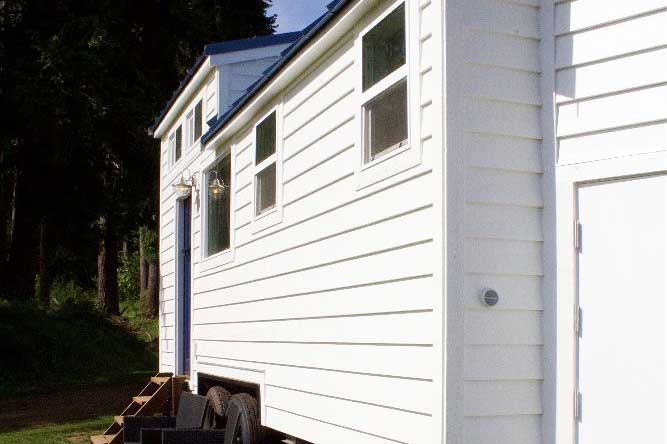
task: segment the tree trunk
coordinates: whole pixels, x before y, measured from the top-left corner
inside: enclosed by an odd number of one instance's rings
[[[145,291],[148,304],[148,313],[150,317],[155,317],[158,315],[159,299],[159,264],[157,258],[153,258],[148,265],[148,289]]]
[[[147,229],[145,226],[139,228],[139,281],[140,279],[139,285],[140,293],[144,291],[148,288],[148,264],[145,253],[145,246],[146,238],[145,233]]]
[[[100,306],[105,313],[115,315],[119,315],[118,275],[118,249],[117,240],[114,235],[113,230],[108,217],[102,216],[99,221],[100,231],[100,237],[98,247],[98,298]]]
[[[39,245],[38,268],[38,292],[36,296],[38,300],[42,303],[44,307],[49,307],[50,303],[50,298],[51,282],[49,274],[47,259],[47,223],[42,219],[39,226]]]

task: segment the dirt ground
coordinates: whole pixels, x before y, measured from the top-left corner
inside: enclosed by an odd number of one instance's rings
[[[60,392],[52,394],[32,396],[23,398],[0,400],[0,430],[7,430],[44,425],[97,417],[97,416],[119,414],[129,404],[132,396],[136,396],[143,386],[135,384],[126,384],[126,385],[103,387],[93,387]]]

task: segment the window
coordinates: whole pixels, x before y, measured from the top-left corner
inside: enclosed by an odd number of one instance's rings
[[[206,174],[206,207],[207,211],[206,228],[207,243],[206,254],[208,256],[221,252],[230,248],[230,229],[231,177],[231,154],[227,154],[215,163],[213,165]],[[223,184],[226,188],[223,190],[218,186]]]
[[[363,68],[362,77],[363,91],[362,96],[363,110],[362,114],[363,122],[364,163],[370,162],[396,149],[408,145],[408,94],[406,57],[405,6],[403,2],[362,37],[362,61]]]
[[[194,141],[198,141],[202,134],[203,122],[203,104],[201,100],[196,104],[194,111]]]
[[[259,215],[275,207],[276,200],[276,113],[275,110],[256,127],[255,154],[255,164],[256,168],[255,181],[255,214]]]
[[[175,138],[174,145],[174,151],[173,149],[174,157],[174,163],[180,159],[181,158],[182,148],[182,128],[180,125],[176,130],[175,132],[175,136],[172,136]]]

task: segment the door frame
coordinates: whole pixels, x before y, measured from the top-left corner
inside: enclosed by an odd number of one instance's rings
[[[574,247],[575,237],[574,225],[577,214],[577,188],[584,184],[633,178],[663,173],[667,173],[667,151],[663,151],[569,165],[557,166],[555,176],[556,206],[555,217],[544,219],[544,232],[555,232],[555,259],[556,263],[549,263],[549,256],[545,256],[545,279],[546,285],[544,311],[545,364],[545,387],[550,387],[552,391],[544,393],[544,416],[552,415],[555,425],[555,437],[545,437],[545,442],[576,444],[576,424],[575,415],[577,339],[575,333],[575,310],[577,299],[577,252]],[[549,281],[555,282],[555,288],[549,288]],[[546,250],[554,246],[545,245]]]
[[[184,270],[182,266],[182,259],[180,251],[182,247],[185,235],[184,230],[183,210],[186,201],[190,201],[190,291],[190,344],[192,333],[192,226],[192,195],[188,195],[187,197],[176,200],[175,205],[176,212],[175,217],[176,238],[175,249],[175,323],[174,321],[175,335],[174,372],[179,375],[185,374],[183,369],[184,339],[182,334],[183,328],[183,308],[182,286],[184,279]],[[192,372],[192,346],[190,346],[190,372],[186,375],[189,376]]]

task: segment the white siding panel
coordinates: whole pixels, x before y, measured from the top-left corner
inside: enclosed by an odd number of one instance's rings
[[[536,105],[541,103],[539,88],[539,74],[527,71],[511,69],[495,66],[489,66],[470,63],[466,65],[466,86],[470,96],[502,101]]]
[[[470,345],[543,345],[542,322],[542,313],[538,311],[513,311],[509,310],[497,311],[483,309],[479,310],[470,310],[466,311],[465,328],[465,344]]]
[[[558,106],[558,129],[556,134],[560,137],[633,125],[667,119],[667,85],[664,85],[596,99],[592,99],[564,105]],[[624,111],[626,110],[634,110],[630,113]]]
[[[657,13],[640,17],[627,21],[579,33],[565,35],[556,39],[556,68],[560,68],[592,62],[658,47],[667,44],[667,33],[664,25],[667,21],[667,10]]]
[[[474,63],[498,66],[535,72],[539,72],[539,40],[488,32],[483,32],[472,30],[468,30],[465,35],[466,61]]]
[[[482,167],[538,173],[542,171],[541,144],[539,140],[500,135],[466,132],[464,138],[467,165],[475,167]]]
[[[530,444],[542,442],[542,428],[541,417],[538,415],[520,415],[522,416],[465,417],[463,425],[463,442],[479,444]]]
[[[538,19],[538,9],[534,7],[497,0],[469,0],[465,17],[465,23],[468,28],[481,29],[511,35],[524,37],[539,38]]]
[[[432,400],[439,396],[433,392],[432,382],[426,381],[397,378],[384,378],[370,375],[347,373],[280,366],[268,366],[267,375],[272,386],[282,387],[372,404],[379,405],[426,414],[429,414],[432,408]]]
[[[295,413],[323,419],[334,424],[371,434],[403,442],[420,443],[430,443],[430,437],[429,416],[401,411],[387,408],[357,403],[339,399],[268,386],[266,390],[266,402],[267,406],[279,408],[288,408]],[[370,416],[374,420],[369,420]]]
[[[464,114],[466,121],[466,128],[471,131],[518,136],[537,139],[541,138],[539,114],[539,108],[531,105],[475,98],[468,98],[465,103]]]
[[[216,322],[242,322],[275,319],[290,319],[296,312],[302,317],[320,317],[399,312],[431,309],[433,302],[429,293],[432,283],[428,277],[419,277],[411,279],[385,282],[357,287],[337,289],[280,298],[259,299],[245,304],[222,305],[206,308],[202,307],[194,311],[197,322],[205,323]]]
[[[199,339],[229,341],[276,342],[303,342],[306,331],[309,343],[354,343],[377,344],[432,344],[432,335],[430,331],[420,327],[432,323],[432,314],[428,312],[407,313],[319,318],[246,322],[195,324],[193,330],[193,339]]]
[[[542,396],[541,381],[469,381],[464,384],[465,402],[465,412],[466,416],[525,415],[542,414]]]
[[[501,380],[541,380],[543,375],[543,362],[542,347],[533,345],[518,345],[514,346],[496,345],[466,345],[465,350],[465,356],[464,379],[469,380],[480,380],[484,381]]]
[[[577,1],[557,4],[555,7],[555,35],[578,31],[586,28],[597,27],[603,24],[621,20],[625,18],[643,14],[663,8],[667,7],[665,0],[643,0],[621,1],[597,0],[588,0],[584,1]]]
[[[427,380],[431,378],[431,370],[428,365],[433,357],[432,347],[344,344],[272,343],[200,341],[197,342],[197,357],[223,357],[230,360],[271,364],[279,364],[313,368],[420,379]]]
[[[466,270],[472,273],[490,274],[542,275],[542,251],[540,242],[535,242],[481,239],[466,239],[465,243],[466,261]]]
[[[481,168],[468,168],[466,173],[466,198],[468,202],[514,205],[541,207],[543,203],[540,189],[541,174],[523,173]]]
[[[559,140],[558,163],[564,165],[591,161],[595,160],[667,150],[667,123],[662,122],[655,124],[641,126],[577,137],[563,138]]]
[[[511,240],[542,241],[542,223],[541,212],[539,208],[513,206],[504,206],[469,204],[465,208],[465,217],[466,221],[465,234],[469,237],[502,239]]]
[[[466,306],[470,308],[480,309],[484,307],[480,301],[480,294],[482,289],[487,288],[494,288],[501,296],[498,304],[494,307],[493,311],[504,310],[543,310],[543,302],[541,294],[542,280],[540,276],[528,276],[510,275],[504,276],[484,274],[466,275],[465,291],[466,295]]]
[[[667,66],[667,48],[660,49],[594,64],[575,67],[561,70],[556,73],[556,86],[557,100],[561,102],[613,93],[656,84],[666,82],[665,66]]]

